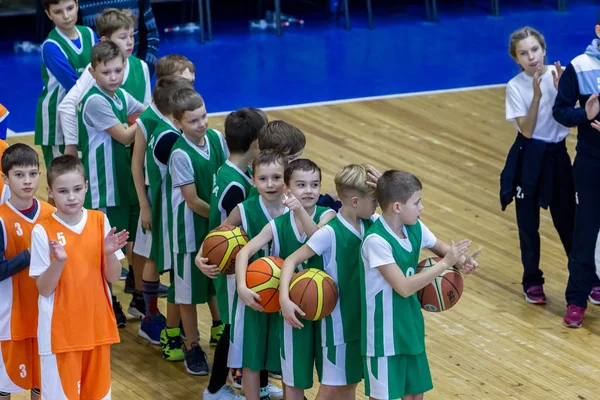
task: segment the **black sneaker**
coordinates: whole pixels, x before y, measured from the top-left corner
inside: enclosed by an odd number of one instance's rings
[[[209,367],[206,359],[206,355],[199,345],[198,343],[193,343],[190,349],[185,351],[185,358],[184,362],[186,367],[187,372],[193,375],[199,375],[203,376],[208,375],[209,371]]]
[[[123,311],[119,301],[113,295],[112,300],[112,305],[118,328],[125,328],[127,319]]]
[[[142,294],[134,292],[132,299],[129,305],[128,312],[131,316],[142,319],[145,317],[146,304],[144,298]]]
[[[130,267],[125,280],[125,285],[124,292],[129,294],[133,294],[135,291],[135,284],[133,272],[133,268],[131,267]]]

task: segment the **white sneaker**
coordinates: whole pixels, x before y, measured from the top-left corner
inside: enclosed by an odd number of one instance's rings
[[[279,400],[283,398],[284,392],[282,388],[280,388],[269,381],[268,388],[267,386],[269,393],[269,397],[273,400]]]
[[[269,377],[270,377],[277,380],[282,380],[282,375],[277,373],[269,372]]]
[[[232,387],[224,384],[220,390],[213,394],[208,391],[208,388],[205,389],[203,393],[203,399],[206,400],[245,400],[245,397],[238,394],[234,391]]]

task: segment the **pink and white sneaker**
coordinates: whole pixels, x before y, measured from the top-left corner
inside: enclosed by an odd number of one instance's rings
[[[600,305],[600,287],[593,287],[592,290],[589,295],[588,298],[591,303],[595,305]]]
[[[531,287],[524,293],[525,299],[528,303],[535,304],[546,304],[546,297],[542,285],[536,285]]]
[[[568,305],[566,311],[564,315],[563,323],[566,327],[575,328],[580,328],[582,325],[584,316],[586,309],[575,305]]]

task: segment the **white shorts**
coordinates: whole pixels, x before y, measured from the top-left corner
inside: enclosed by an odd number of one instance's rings
[[[141,224],[141,216],[138,220],[136,235],[133,251],[136,254],[146,258],[150,257],[152,242],[152,236],[151,232],[144,229]]]

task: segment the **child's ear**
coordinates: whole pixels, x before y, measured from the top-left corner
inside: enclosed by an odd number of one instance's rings
[[[49,200],[51,198],[53,198],[51,189],[48,185],[47,190]]]
[[[180,121],[176,119],[174,119],[174,124],[175,126],[178,130],[182,131],[182,125]]]
[[[8,177],[3,171],[2,175],[2,179],[5,185],[8,185]]]
[[[595,32],[597,37],[600,38],[600,25],[596,25],[595,28]]]
[[[87,180],[86,179],[85,184],[84,193],[87,193],[88,189],[89,181]]]
[[[105,36],[101,36],[100,39],[100,41],[108,41],[109,39],[109,38]]]

